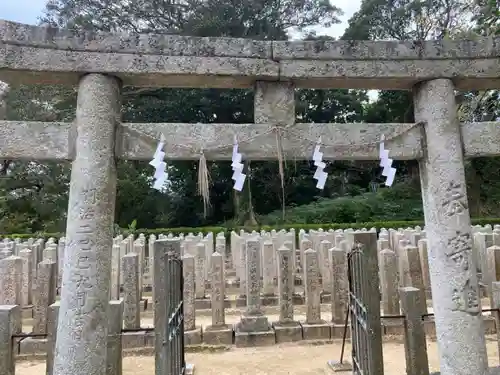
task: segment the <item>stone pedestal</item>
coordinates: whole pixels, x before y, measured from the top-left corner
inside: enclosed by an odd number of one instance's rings
[[[275,332],[276,342],[277,343],[294,342],[299,341],[303,339],[302,327],[299,322],[295,322],[283,323],[277,322],[273,324],[273,328]]]
[[[230,325],[214,326],[210,325],[204,329],[203,334],[203,343],[211,345],[232,345],[233,341],[233,327]]]
[[[202,342],[202,328],[198,326],[191,330],[184,331],[184,344],[189,346],[192,345],[200,345]]]
[[[275,333],[271,326],[268,325],[266,331],[256,331],[248,332],[242,331],[239,322],[236,327],[235,339],[235,343],[236,347],[249,347],[268,346],[276,344]]]
[[[268,319],[261,311],[260,287],[261,275],[261,265],[260,242],[257,237],[246,240],[246,290],[247,304],[245,313],[242,316],[240,321],[236,326],[235,341],[236,347],[271,345],[275,343],[275,336],[274,332],[269,324]]]
[[[324,321],[316,323],[301,323],[303,334],[304,340],[326,340],[331,339],[331,328],[330,324]]]

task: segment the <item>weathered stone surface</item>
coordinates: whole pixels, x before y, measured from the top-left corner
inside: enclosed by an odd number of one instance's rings
[[[321,323],[320,295],[319,272],[317,252],[311,249],[309,249],[304,252],[304,269],[305,291],[305,296],[307,308],[306,313],[306,324],[317,324]]]
[[[224,271],[224,261],[222,255],[216,252],[211,255],[211,297],[212,319],[212,326],[225,326],[225,309],[224,298],[225,294]]]
[[[117,136],[117,157],[122,159],[141,160],[149,160],[156,147],[159,131],[169,140],[164,150],[168,159],[191,160],[200,158],[197,150],[204,149],[207,160],[230,160],[232,156],[230,147],[210,151],[222,144],[231,144],[236,131],[241,139],[255,138],[259,142],[242,142],[239,150],[253,160],[275,160],[275,135],[268,132],[273,123],[251,124],[241,124],[123,123]],[[386,145],[391,151],[391,157],[395,160],[410,160],[422,158],[423,154],[421,129],[411,124],[314,124],[300,123],[294,125],[293,129],[283,131],[282,144],[285,158],[310,159],[310,142],[304,139],[304,134],[311,139],[321,136],[324,143],[330,146],[323,148],[324,158],[339,160],[372,160],[378,158],[378,142],[381,132],[387,136]],[[0,157],[8,159],[71,160],[74,141],[70,123],[54,123],[11,121],[0,121]],[[500,155],[500,122],[475,122],[461,124],[464,142],[464,151],[466,156],[493,156]],[[179,147],[180,143],[191,147]]]
[[[380,265],[380,279],[382,300],[381,303],[384,315],[399,315],[400,311],[400,307],[398,291],[397,266],[397,260],[395,252],[388,249],[384,249],[379,253]]]
[[[122,375],[122,338],[121,333],[122,327],[121,320],[124,310],[124,304],[122,300],[109,301],[109,315],[108,320],[109,324],[108,329],[107,352],[107,356],[106,375]]]
[[[279,320],[280,323],[287,323],[293,321],[293,304],[292,299],[294,290],[293,269],[293,257],[292,250],[284,246],[283,246],[278,249],[278,287],[280,311]]]
[[[47,340],[46,351],[47,355],[46,362],[46,375],[53,375],[53,366],[55,353],[55,349],[57,333],[57,319],[58,321],[60,302],[56,302],[49,306],[47,324]]]
[[[0,21],[0,40],[7,45],[17,45],[74,51],[100,52],[124,54],[132,54],[136,53],[143,54],[177,56],[221,57],[272,58],[271,42],[239,38],[190,37],[165,34],[110,33],[106,32],[87,32],[49,27],[41,27],[5,21]]]
[[[437,339],[440,343],[440,367],[444,375],[466,372],[472,374],[485,374],[488,368],[488,364],[477,275],[472,256],[472,238],[470,216],[468,206],[461,135],[456,112],[455,86],[451,80],[443,79],[436,79],[418,85],[415,89],[414,103],[416,121],[427,121],[426,132],[427,153],[420,163],[420,174],[428,247],[428,255],[433,297],[438,303],[434,303],[434,309]]]
[[[120,82],[113,77],[97,74],[83,76],[79,84],[76,119],[78,145],[74,151],[76,155],[72,165],[66,232],[67,241],[61,293],[61,302],[56,345],[57,356],[54,362],[54,375],[101,375],[106,363],[107,326],[110,285],[112,237],[116,191],[116,163],[114,153],[114,144],[116,128],[120,121]]]
[[[123,286],[124,295],[123,302],[123,327],[126,329],[136,329],[140,328],[140,304],[139,281],[139,256],[135,253],[129,253],[122,258],[122,262]]]
[[[500,47],[495,38],[486,38],[470,40],[459,40],[413,41],[382,41],[378,42],[366,41],[279,41],[273,42],[273,58],[277,60],[346,60],[350,59],[373,60],[413,60],[422,60],[429,59],[442,60],[455,59],[494,58],[500,56]]]
[[[0,260],[0,304],[9,305],[14,305],[21,304],[22,274],[22,258],[12,255]]]
[[[183,298],[184,328],[186,331],[195,330],[195,257],[189,254],[182,257],[183,265],[183,276],[184,280],[183,287]]]
[[[153,35],[97,33],[86,33],[25,25],[2,21],[0,25],[0,39],[4,48],[0,52],[1,80],[13,83],[76,83],[81,73],[92,72],[113,73],[120,77],[125,85],[142,86],[199,87],[252,87],[255,80],[278,79],[293,79],[298,87],[321,88],[408,89],[417,82],[437,77],[454,78],[459,89],[475,89],[496,88],[498,84],[498,40],[491,38],[466,42],[436,41],[414,43],[389,41],[377,42],[364,42],[342,41],[325,42],[309,41],[303,42],[255,41],[244,39],[187,37],[168,35]],[[22,72],[30,70],[34,74],[26,74]]]
[[[37,276],[35,280],[35,289],[33,301],[33,332],[39,334],[47,333],[47,322],[49,307],[51,305],[55,302],[56,296],[54,292],[54,285],[56,282],[56,272],[55,263],[49,260],[45,260],[38,264]]]
[[[18,327],[20,330],[21,324],[21,311],[20,306],[10,305],[0,305],[0,374],[5,375],[15,375],[14,343],[12,339],[12,335],[18,332]]]
[[[422,296],[422,291],[413,287],[405,287],[399,289],[402,313],[406,316],[404,325],[405,333],[405,351],[407,375],[429,375],[429,366],[427,352],[427,348],[425,332],[423,325],[421,311],[421,307],[423,303],[420,299]]]

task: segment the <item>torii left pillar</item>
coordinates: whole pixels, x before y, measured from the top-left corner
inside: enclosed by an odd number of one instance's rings
[[[116,193],[116,177],[115,142],[116,130],[120,123],[121,97],[121,84],[118,78],[100,74],[88,74],[81,78],[79,83],[75,126],[76,130],[75,154],[72,166],[67,220],[66,245],[53,375],[105,375],[107,345],[111,255]]]

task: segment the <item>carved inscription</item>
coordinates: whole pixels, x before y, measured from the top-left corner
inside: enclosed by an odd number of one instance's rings
[[[472,252],[472,242],[471,237],[469,233],[462,233],[457,230],[456,236],[448,240],[448,246],[453,250],[447,254],[448,258],[451,260],[464,271],[468,271],[470,267],[470,256]]]
[[[83,203],[76,203],[74,208],[78,213],[78,218],[80,225],[73,237],[69,241],[68,246],[74,247],[74,251],[77,255],[74,265],[76,267],[71,275],[71,280],[76,288],[75,293],[72,297],[70,309],[74,310],[75,314],[72,324],[74,328],[73,332],[75,339],[81,339],[83,330],[85,325],[88,320],[87,316],[95,311],[98,311],[103,307],[96,303],[97,301],[89,297],[94,286],[92,280],[94,277],[92,267],[94,261],[95,253],[91,251],[95,244],[93,237],[94,229],[91,223],[95,221],[96,213],[96,188],[90,188],[82,191],[81,195]]]
[[[453,293],[452,299],[455,305],[453,309],[455,311],[462,311],[474,316],[480,314],[480,305],[477,290],[471,283],[468,278],[461,288],[454,288]]]
[[[449,182],[443,190],[445,191],[445,199],[442,204],[442,206],[445,210],[445,215],[449,217],[462,214],[468,209],[467,197],[466,197],[463,189],[460,183]]]
[[[461,233],[460,231],[456,231],[456,235],[452,238],[448,240],[448,248],[453,249],[447,253],[447,257],[459,268],[459,271],[465,273],[465,281],[461,287],[453,288],[452,299],[454,306],[453,311],[462,311],[472,315],[476,315],[480,313],[480,305],[478,295],[478,289],[471,281],[471,272],[473,269],[471,265],[472,241],[470,233]]]

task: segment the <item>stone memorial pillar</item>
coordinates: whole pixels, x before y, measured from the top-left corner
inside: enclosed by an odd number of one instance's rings
[[[75,154],[72,167],[68,207],[66,237],[66,248],[62,284],[61,300],[56,345],[56,357],[54,361],[54,375],[101,375],[106,367],[106,354],[111,265],[111,251],[113,242],[113,228],[116,194],[116,163],[114,151],[115,147],[116,129],[120,123],[121,95],[121,83],[117,78],[100,74],[89,74],[82,77],[79,83],[75,127]]]
[[[123,275],[123,290],[124,294],[123,303],[123,328],[128,329],[136,329],[140,328],[140,302],[139,279],[140,275],[139,268],[139,256],[135,253],[128,253],[122,259],[122,265],[121,272]]]
[[[294,285],[293,272],[295,251],[287,247],[283,246],[277,250],[278,272],[279,308],[280,307],[279,321],[272,324],[275,331],[277,343],[298,341],[302,339],[302,328],[300,324],[294,320],[293,297]]]
[[[453,82],[448,79],[436,79],[418,84],[414,89],[415,120],[424,122],[425,148],[424,158],[420,160],[420,173],[425,219],[425,226],[428,243],[428,253],[437,339],[439,347],[441,375],[472,374],[483,375],[488,373],[488,364],[476,269],[472,259],[472,239],[470,215],[468,206],[463,156],[463,150],[459,124],[456,113],[457,109]]]
[[[236,347],[259,346],[275,344],[275,335],[269,324],[267,316],[265,316],[261,308],[261,289],[260,285],[261,281],[261,256],[260,252],[261,248],[259,239],[255,236],[246,240],[246,293],[247,303],[245,311],[236,327],[235,341]]]
[[[232,345],[233,328],[225,323],[225,299],[224,301],[225,291],[224,258],[222,254],[216,251],[212,254],[210,263],[211,267],[211,297],[212,319],[212,324],[204,329],[203,334],[203,339],[204,343],[214,345]]]

